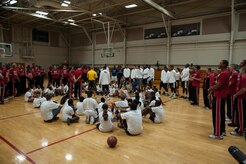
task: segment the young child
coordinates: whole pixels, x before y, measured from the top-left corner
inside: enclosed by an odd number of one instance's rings
[[[34,98],[32,94],[32,89],[30,88],[28,88],[28,90],[25,94],[24,98],[25,102],[33,102]]]
[[[51,102],[52,95],[47,93],[46,98],[47,101],[45,101],[43,102],[40,107],[41,111],[41,115],[45,123],[46,122],[50,122],[55,121],[59,119],[60,118],[56,116],[59,114],[62,107],[63,106],[60,106],[56,103],[52,101]]]
[[[45,101],[46,101],[46,98],[45,97],[41,97],[41,94],[39,90],[35,91],[36,93],[35,94],[36,96],[33,101],[33,107],[36,108],[40,108],[41,104]]]
[[[63,122],[67,122],[67,125],[70,125],[72,123],[78,122],[80,118],[77,116],[76,115],[73,108],[74,104],[73,106],[73,101],[74,100],[70,99],[68,101],[68,106],[65,107],[62,111],[62,120]]]
[[[100,123],[96,125],[97,129],[102,132],[109,132],[113,131],[112,115],[113,114],[109,111],[108,110],[108,105],[104,103],[102,106],[102,110],[99,114],[99,121]]]
[[[91,125],[95,123],[98,119],[98,104],[96,100],[92,98],[92,91],[88,91],[87,96],[88,97],[84,99],[83,104],[84,113],[86,116],[86,123],[88,124],[90,123]]]
[[[139,101],[135,100],[131,103],[130,107],[130,111],[124,113],[118,114],[118,117],[123,124],[123,127],[128,135],[137,135],[141,134],[142,130],[143,130],[142,121],[142,117],[141,110],[137,110],[138,108]]]
[[[105,102],[105,98],[103,97],[101,97],[101,101],[98,105],[98,113],[102,112],[103,110],[103,108],[102,107]]]
[[[77,111],[75,112],[79,115],[84,115],[83,102],[85,98],[82,96],[81,96],[79,100],[79,103],[78,101],[76,105]]]
[[[154,122],[152,123],[161,123],[163,121],[164,115],[164,108],[162,106],[160,101],[158,100],[155,101],[155,105],[154,107],[146,108],[143,112],[143,116],[146,116],[147,114],[151,114],[150,115],[149,119],[152,121]]]

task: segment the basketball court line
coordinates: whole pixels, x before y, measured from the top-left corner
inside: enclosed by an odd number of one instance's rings
[[[16,115],[2,118],[0,118],[0,121],[3,120],[14,118],[24,116],[33,114],[38,113],[40,113],[40,111],[36,111],[38,112],[25,113],[25,114]]]
[[[26,160],[33,164],[36,164],[36,162],[28,156],[26,155],[28,154],[26,154],[19,149],[13,144],[2,136],[0,134],[0,139],[8,145],[18,153],[23,156],[24,156]]]
[[[43,149],[56,144],[63,142],[70,139],[81,135],[87,133],[96,129],[97,128],[94,128],[87,130],[77,134],[71,136],[57,141],[47,145],[48,146],[41,147],[30,151],[25,154],[30,154]]]

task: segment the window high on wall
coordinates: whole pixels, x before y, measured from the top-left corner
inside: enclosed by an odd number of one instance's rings
[[[44,42],[49,42],[49,32],[47,31],[43,31],[35,29],[32,29],[32,39],[33,41]]]

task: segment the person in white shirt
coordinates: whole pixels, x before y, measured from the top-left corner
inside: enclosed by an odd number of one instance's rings
[[[90,91],[88,91],[87,96],[88,97],[84,99],[83,104],[84,113],[86,116],[86,122],[87,124],[91,123],[89,124],[94,124],[98,119],[98,104],[96,100],[92,98],[92,92]]]
[[[40,108],[41,104],[45,101],[46,101],[46,98],[45,97],[41,97],[41,95],[40,91],[36,91],[36,96],[33,101],[33,107],[36,108]]]
[[[149,68],[149,75],[148,80],[147,80],[150,87],[152,88],[152,84],[154,80],[155,74],[155,72],[154,67],[153,69],[150,65]]]
[[[172,96],[171,94],[170,98],[176,98],[176,72],[173,67],[174,66],[170,66],[170,72],[169,70],[170,73],[169,84],[171,88]]]
[[[105,105],[105,98],[103,97],[101,97],[101,101],[98,105],[98,113],[102,112],[103,110],[102,106],[103,106],[104,103]]]
[[[78,122],[80,118],[77,116],[76,115],[73,108],[74,104],[73,106],[73,100],[71,99],[68,100],[68,104],[62,111],[62,121],[67,123],[67,125],[70,125],[72,123]]]
[[[130,107],[130,111],[124,113],[118,114],[118,118],[119,118],[123,125],[123,127],[128,135],[132,135],[132,136],[141,134],[143,129],[142,122],[142,115],[141,110],[138,110],[138,105],[139,101],[135,100],[131,103]]]
[[[125,79],[125,82],[129,82],[131,73],[131,70],[127,67],[125,67],[123,71],[123,75]]]
[[[159,123],[163,122],[164,116],[164,109],[159,100],[156,100],[155,102],[155,106],[150,108],[146,108],[143,112],[143,115],[146,116],[147,114],[151,114],[150,115],[149,119],[152,121],[154,122],[152,123]]]
[[[103,71],[101,71],[99,79],[99,85],[103,86],[102,87],[102,90],[106,96],[107,94],[108,96],[109,92],[110,77],[110,75],[109,70],[108,72],[105,66],[103,69]]]
[[[143,70],[140,65],[135,69],[135,73],[136,75],[135,76],[139,84],[141,90],[142,88],[142,82]]]
[[[52,101],[51,102],[52,95],[48,94],[47,93],[46,98],[47,101],[45,101],[43,102],[40,107],[41,111],[41,115],[45,123],[46,122],[50,122],[55,121],[59,119],[60,118],[56,116],[60,113],[61,107],[62,106],[60,106],[56,103]]]
[[[143,72],[143,78],[142,82],[143,84],[143,89],[144,91],[147,85],[147,80],[149,77],[149,68],[145,66]]]
[[[135,81],[136,77],[136,66],[134,66],[134,67],[131,71],[131,81],[132,83],[134,79]]]
[[[165,65],[164,68],[161,72],[161,77],[160,90],[161,90],[163,86],[164,90],[163,95],[168,96],[169,96],[168,92],[168,88],[169,76],[170,75],[167,67]]]
[[[79,98],[79,103],[78,101],[76,105],[77,111],[75,112],[79,115],[84,115],[83,102],[85,98],[82,96]]]
[[[44,90],[44,95],[50,94],[51,95],[53,96],[51,97],[55,96],[55,91],[54,93],[53,87],[54,86],[50,85]]]
[[[126,98],[127,97],[125,93],[121,92],[120,93],[119,95],[121,99],[120,101],[112,102],[112,111],[115,107],[115,111],[116,109],[115,113],[118,113],[116,111],[119,111],[123,110],[127,108],[128,108],[128,102]]]
[[[32,93],[31,89],[32,90],[30,87],[26,93],[25,93],[24,97],[24,101],[27,102],[33,102],[34,98],[32,94]]]
[[[190,72],[189,74],[190,70],[189,69],[189,64],[186,64],[184,69],[182,70],[181,75],[182,85],[183,91],[183,95],[180,97],[187,98],[188,98],[188,88],[189,76]]]
[[[96,125],[97,129],[102,132],[109,132],[113,131],[113,126],[114,128],[112,120],[113,119],[112,114],[109,110],[108,112],[108,105],[104,103],[102,106],[102,110],[103,109],[100,113],[99,111],[99,124]]]

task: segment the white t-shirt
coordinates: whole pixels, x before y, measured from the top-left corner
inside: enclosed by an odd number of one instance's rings
[[[130,134],[135,135],[139,134],[141,133],[143,129],[142,122],[142,117],[141,110],[131,110],[131,111],[124,113],[121,114],[121,118],[124,119],[126,119],[127,125],[127,130]]]
[[[123,74],[125,78],[129,78],[131,73],[130,69],[128,68],[124,68],[123,73]]]
[[[145,68],[143,71],[143,79],[147,79],[149,76],[149,68]]]
[[[103,132],[109,132],[113,130],[112,115],[112,113],[108,111],[107,113],[108,115],[108,120],[106,121],[104,121],[103,114],[103,112],[100,112],[99,115],[99,121],[100,123],[99,130]]]
[[[175,75],[176,81],[179,80],[180,80],[180,72],[176,72],[176,77]]]
[[[154,112],[156,117],[155,118],[154,122],[157,123],[161,123],[163,121],[164,115],[164,108],[161,106],[156,106],[158,107],[153,107],[151,108],[153,112]]]
[[[160,100],[160,95],[158,91],[156,93],[155,91],[155,96],[156,100]]]
[[[184,68],[181,73],[181,77],[182,81],[189,81],[189,68]]]
[[[131,79],[137,78],[136,77],[136,69],[132,69],[131,72]]]
[[[44,101],[46,101],[46,98],[44,97],[41,98],[40,96],[39,98],[35,98],[33,102],[33,107],[35,108],[39,108]]]
[[[73,114],[74,116],[74,112],[72,107],[70,106],[66,106],[62,111],[62,121],[66,122],[69,117],[71,120],[72,116]]]
[[[102,112],[103,111],[102,107],[105,102],[100,102],[98,105],[98,113]]]
[[[53,115],[52,110],[57,108],[60,106],[52,101],[44,101],[41,105],[40,107],[41,111],[41,115],[44,120],[47,121],[52,119],[53,117]]]
[[[25,94],[24,98],[25,102],[28,102],[29,99],[32,95],[30,91],[27,91]]]
[[[176,74],[175,70],[170,71],[170,74],[169,83],[175,83],[176,81]]]
[[[104,85],[109,85],[110,81],[110,73],[106,70],[102,70],[104,71],[101,71],[99,79],[99,84]]]
[[[128,107],[128,102],[125,98],[125,100],[117,101],[116,100],[115,104],[116,107],[120,107],[124,108]]]
[[[83,102],[83,107],[84,111],[89,110],[96,110],[94,109],[98,108],[98,104],[96,100],[92,98],[85,98]]]
[[[76,113],[79,115],[83,115],[84,114],[83,103],[84,102],[77,102],[76,106],[77,110]]]
[[[156,102],[155,100],[152,100],[149,105],[150,107],[154,107]]]

